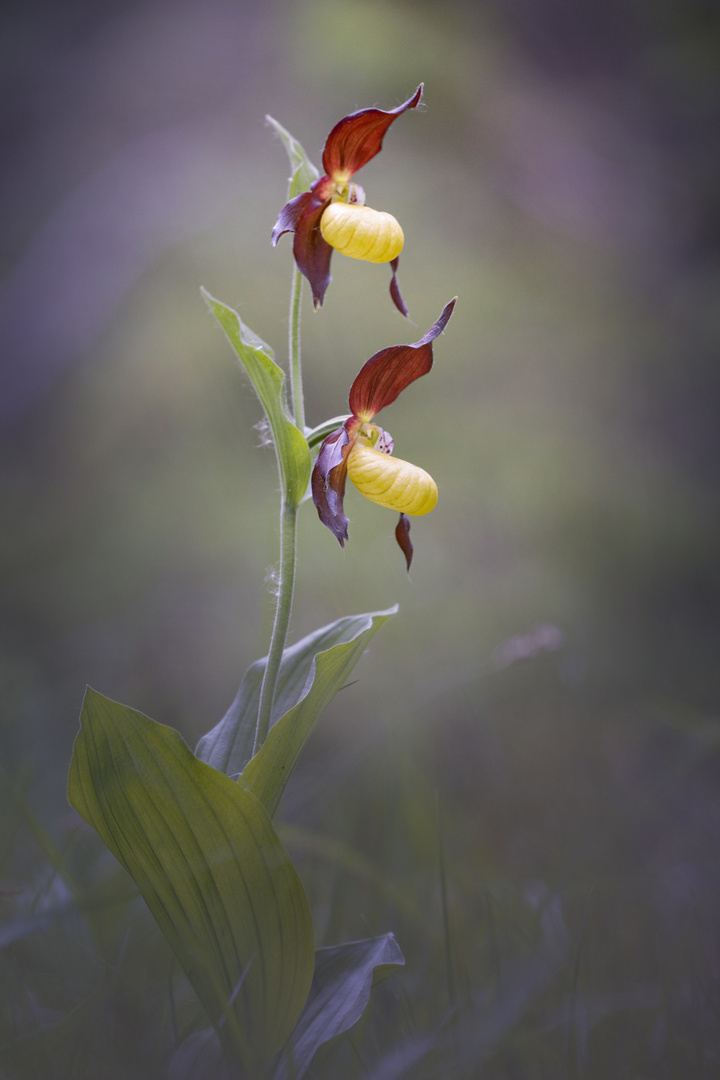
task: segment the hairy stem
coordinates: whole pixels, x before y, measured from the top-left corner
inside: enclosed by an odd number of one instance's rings
[[[257,752],[265,741],[269,730],[280,665],[287,637],[292,607],[296,561],[297,515],[297,506],[283,500],[281,516],[281,535],[280,568],[276,610],[267,662],[262,682],[253,754]]]
[[[297,533],[297,505],[290,503],[284,495],[281,512],[281,538],[279,576],[276,610],[267,661],[262,683],[253,750],[254,755],[263,744],[269,731],[281,661],[286,643],[293,601],[296,561]],[[302,276],[297,268],[293,266],[290,307],[289,348],[291,392],[294,423],[304,433],[305,428],[301,362],[300,321],[302,286]]]
[[[302,287],[303,278],[297,267],[293,265],[293,273],[290,306],[289,343],[290,373],[293,418],[297,427],[304,433],[305,427],[304,404],[301,363],[300,318]]]

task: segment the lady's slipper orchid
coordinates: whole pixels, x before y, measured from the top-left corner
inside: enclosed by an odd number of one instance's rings
[[[457,299],[453,299],[444,309],[440,317],[422,339],[412,345],[398,345],[379,351],[365,363],[352,385],[349,396],[350,415],[341,426],[326,437],[320,448],[312,474],[312,494],[321,522],[332,531],[342,547],[348,536],[348,520],[343,511],[345,485],[348,475],[362,495],[379,505],[400,511],[400,521],[396,529],[396,538],[406,557],[408,570],[412,560],[413,549],[409,539],[409,525],[406,515],[420,516],[430,512],[437,503],[437,487],[431,476],[417,466],[392,456],[393,438],[373,422],[378,412],[393,403],[404,389],[431,369],[433,362],[432,342],[442,333],[452,314]]]
[[[295,235],[293,248],[296,265],[311,284],[315,308],[321,306],[331,278],[329,267],[333,248],[348,256],[378,263],[389,262],[392,270],[390,293],[395,304],[404,316],[409,314],[399,291],[396,274],[404,239],[401,227],[392,215],[376,211],[365,205],[364,190],[358,185],[350,182],[353,175],[380,151],[385,133],[397,117],[420,104],[423,88],[422,83],[408,100],[393,110],[386,111],[375,108],[364,109],[344,117],[330,132],[324,147],[322,162],[325,173],[312,184],[309,191],[297,195],[281,209],[272,234],[273,245],[286,232],[293,231]]]

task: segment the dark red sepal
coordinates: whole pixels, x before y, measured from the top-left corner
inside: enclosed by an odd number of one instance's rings
[[[407,317],[409,313],[406,305],[401,295],[397,279],[397,271],[399,263],[399,256],[390,262],[392,272],[392,276],[389,290],[394,304],[403,316]]]
[[[342,547],[348,538],[348,520],[343,511],[343,502],[347,473],[347,467],[343,450],[349,444],[349,434],[344,426],[329,434],[323,442],[312,472],[311,483],[312,497],[321,522],[333,532]]]
[[[456,297],[445,306],[441,315],[424,337],[414,344],[389,347],[377,353],[367,361],[352,384],[349,397],[350,409],[354,416],[367,420],[372,418],[382,409],[392,404],[403,390],[418,378],[430,371],[433,361],[432,341],[443,331],[451,316],[456,302]]]
[[[396,540],[406,558],[407,570],[409,572],[413,558],[414,548],[409,536],[410,532],[410,523],[408,517],[401,512],[399,521],[395,529],[395,534]]]
[[[348,115],[338,122],[329,134],[324,148],[322,162],[325,173],[331,177],[337,174],[342,174],[350,177],[368,162],[381,150],[383,138],[387,130],[397,117],[409,109],[414,109],[420,104],[424,84],[420,84],[414,94],[405,102],[394,110],[386,111],[375,108],[367,108]]]

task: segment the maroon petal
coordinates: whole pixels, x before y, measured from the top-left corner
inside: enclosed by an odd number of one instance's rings
[[[324,202],[319,208],[301,218],[296,228],[293,249],[294,256],[297,267],[310,283],[313,296],[313,302],[316,309],[322,305],[325,293],[331,281],[330,264],[333,249],[323,237],[320,228],[320,221],[326,205]]]
[[[300,221],[308,215],[314,214],[318,209],[324,209],[330,200],[334,186],[333,182],[329,176],[321,176],[313,183],[308,191],[302,192],[289,201],[281,210],[272,232],[271,238],[274,247],[282,235],[287,232],[296,230]]]
[[[406,515],[401,513],[399,521],[395,529],[395,534],[396,540],[406,558],[407,571],[409,572],[413,558],[414,548],[409,536],[410,532],[410,522]]]
[[[445,306],[441,315],[422,339],[412,345],[399,345],[381,350],[367,361],[353,383],[349,394],[349,405],[353,415],[363,420],[370,420],[383,408],[392,404],[403,390],[415,380],[429,372],[433,363],[432,342],[444,329],[452,314],[456,301],[456,297]]]
[[[320,229],[320,221],[323,212],[329,202],[333,184],[329,177],[323,176],[314,182],[309,191],[300,193],[283,207],[274,226],[271,239],[274,246],[285,232],[295,231],[293,251],[298,268],[311,284],[315,308],[321,306],[331,278],[329,270],[332,249],[323,238]]]
[[[390,262],[392,273],[392,277],[390,287],[390,293],[393,301],[401,314],[407,317],[409,312],[401,295],[397,279],[397,272],[399,261],[399,256]]]
[[[351,176],[374,157],[381,150],[383,138],[387,130],[396,118],[409,109],[415,109],[422,99],[423,85],[421,83],[414,94],[405,102],[394,110],[386,111],[375,108],[364,109],[346,116],[336,124],[327,138],[323,154],[323,167],[326,174],[332,177],[339,173]]]
[[[311,479],[312,497],[321,522],[333,532],[342,547],[348,538],[348,520],[343,511],[343,502],[347,473],[347,468],[343,448],[348,445],[349,437],[345,427],[341,427],[327,436],[322,445],[314,466]]]
[[[281,210],[272,232],[271,239],[274,247],[284,233],[295,230],[302,217],[317,207],[316,195],[311,191],[301,193],[288,202]]]

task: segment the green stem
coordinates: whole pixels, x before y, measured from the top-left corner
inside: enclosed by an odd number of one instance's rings
[[[297,516],[297,506],[284,500],[281,515],[281,541],[279,579],[276,610],[269,651],[261,688],[258,716],[253,751],[253,755],[260,749],[266,738],[269,730],[280,665],[287,637],[292,607],[296,562]]]
[[[294,422],[301,432],[305,433],[304,399],[303,394],[301,360],[300,329],[300,315],[303,278],[299,270],[294,266],[291,292],[290,311],[289,346],[291,391]]]
[[[267,662],[262,682],[253,750],[253,756],[264,743],[269,731],[281,662],[286,643],[293,601],[296,561],[297,533],[297,505],[289,503],[284,495],[281,512],[281,541],[277,603]],[[301,362],[300,325],[302,286],[302,275],[294,265],[290,304],[289,350],[291,391],[294,422],[301,432],[305,431]]]

